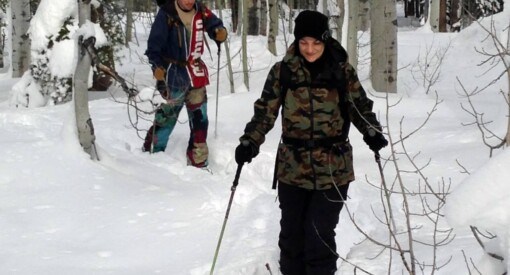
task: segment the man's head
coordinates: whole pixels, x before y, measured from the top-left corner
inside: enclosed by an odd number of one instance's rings
[[[324,52],[325,46],[325,42],[329,39],[330,35],[328,24],[328,19],[326,16],[319,12],[309,10],[305,10],[299,14],[295,20],[294,36],[301,55],[309,62],[314,62],[321,57]]]
[[[195,4],[195,0],[176,0],[177,2],[177,3],[182,10],[187,12],[193,10]]]

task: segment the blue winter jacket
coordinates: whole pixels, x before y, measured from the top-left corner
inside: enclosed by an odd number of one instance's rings
[[[153,70],[159,67],[166,69],[166,82],[170,89],[188,90],[191,86],[190,78],[185,67],[181,64],[185,62],[188,56],[190,37],[178,15],[176,10],[174,1],[167,1],[167,3],[161,7],[157,14],[151,29],[148,40],[148,47],[145,54],[148,58]],[[206,7],[201,3],[197,2],[194,7],[197,12],[197,16],[202,15],[204,27],[210,38],[214,40],[215,36],[215,30],[218,28],[224,28],[223,22]]]

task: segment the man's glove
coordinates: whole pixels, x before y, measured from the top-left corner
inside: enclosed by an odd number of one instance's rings
[[[227,31],[224,27],[215,29],[215,38],[214,40],[220,43],[224,42],[226,40],[227,36]]]
[[[384,147],[388,145],[388,142],[383,135],[381,127],[376,127],[378,128],[377,130],[372,128],[371,127],[368,131],[364,136],[363,139],[372,151],[377,152]]]
[[[245,162],[250,163],[253,158],[258,155],[259,151],[259,150],[258,146],[247,140],[243,140],[237,147],[235,151],[235,159],[237,164],[240,165],[244,164]]]
[[[153,72],[153,74],[156,80],[159,81],[164,81],[165,79],[166,72],[164,68],[160,67],[156,67]]]

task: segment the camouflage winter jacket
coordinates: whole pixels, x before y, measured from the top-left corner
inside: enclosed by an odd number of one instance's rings
[[[370,126],[380,126],[372,109],[373,103],[367,96],[359,81],[354,68],[346,62],[347,58],[346,52],[336,40],[330,39],[326,44],[325,51],[329,51],[326,65],[313,81],[309,71],[304,67],[302,57],[294,55],[294,46],[290,47],[282,61],[275,64],[271,69],[265,83],[261,97],[254,103],[254,115],[251,120],[246,126],[245,133],[239,140],[248,140],[259,147],[264,142],[265,136],[273,127],[282,104],[282,142],[278,146],[276,176],[278,181],[308,189],[322,190],[331,188],[333,184],[338,185],[346,184],[354,180],[354,175],[352,157],[352,148],[347,138],[348,132],[344,126],[352,122],[362,134],[366,134]],[[288,66],[291,74],[289,87],[285,87],[286,92],[282,92],[282,84],[280,70],[281,66]],[[296,146],[295,142],[291,144],[284,142],[289,138],[293,140],[303,140],[304,144],[314,141],[313,146]],[[340,108],[340,100],[346,98],[342,112]],[[334,140],[333,145],[324,145],[328,139]]]

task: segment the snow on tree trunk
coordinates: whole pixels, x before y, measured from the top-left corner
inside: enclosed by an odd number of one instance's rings
[[[98,159],[94,144],[95,138],[92,121],[90,117],[88,103],[88,87],[91,65],[91,57],[83,46],[83,40],[88,38],[81,34],[78,39],[77,52],[78,57],[74,77],[74,95],[75,111],[78,134],[79,141],[85,152],[89,154],[92,159]],[[85,26],[87,20],[90,20],[90,0],[79,0],[79,25],[84,33],[88,25],[93,30],[93,25],[89,21],[87,26]]]
[[[358,60],[357,43],[358,25],[359,19],[358,21],[359,11],[359,0],[349,0],[348,7],[349,8],[348,15],[348,21],[347,40],[346,49],[348,53],[349,58],[349,62],[356,70],[357,68]]]
[[[27,34],[30,24],[30,0],[10,0],[12,15],[12,77],[15,78],[21,77],[25,71],[29,70],[30,58],[30,40]]]
[[[277,0],[269,0],[269,12],[270,18],[269,22],[270,22],[268,37],[268,49],[272,54],[276,56],[277,55],[276,42],[276,38],[278,34],[278,5]]]
[[[377,1],[372,1],[370,9],[371,19],[371,75],[372,85],[375,90],[381,92],[396,93],[397,89],[397,27],[396,0],[379,0]]]

